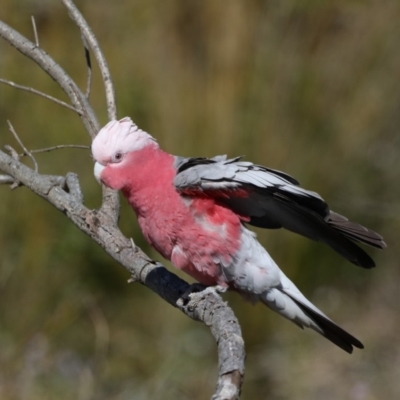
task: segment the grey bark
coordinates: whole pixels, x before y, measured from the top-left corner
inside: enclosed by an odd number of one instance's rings
[[[210,330],[216,341],[218,347],[219,373],[216,390],[212,398],[214,400],[239,399],[244,372],[244,362],[245,356],[244,345],[239,324],[232,310],[213,289],[189,295],[189,302],[185,305],[180,296],[190,288],[187,283],[170,272],[160,264],[153,261],[130,240],[123,236],[117,225],[119,209],[118,194],[104,187],[102,206],[97,210],[90,210],[84,206],[82,193],[77,175],[71,173],[64,177],[39,174],[19,161],[14,152],[11,156],[0,150],[0,169],[4,174],[0,176],[0,184],[23,185],[58,209],[74,224],[98,244],[130,273],[132,280],[145,285],[174,307],[178,307],[184,314],[195,320],[203,322]],[[80,117],[89,135],[93,138],[100,127],[96,116],[88,100],[68,74],[44,51],[5,23],[0,20],[0,36],[31,60],[35,62],[55,80],[69,97],[72,107]],[[79,28],[94,54],[104,80],[109,119],[116,119],[116,111],[114,90],[107,64],[93,33],[72,1],[68,0],[61,0],[66,7],[72,19]]]

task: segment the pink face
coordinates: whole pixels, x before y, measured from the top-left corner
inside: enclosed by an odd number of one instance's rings
[[[93,141],[92,146],[92,154],[95,161],[94,174],[97,180],[114,189],[121,189],[124,185],[124,174],[121,173],[128,161],[129,155],[150,145],[159,147],[154,138],[136,126],[128,116],[118,121],[114,120],[109,122],[106,126],[101,129]]]

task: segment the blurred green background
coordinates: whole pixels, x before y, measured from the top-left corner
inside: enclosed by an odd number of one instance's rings
[[[382,233],[390,247],[383,252],[370,250],[379,267],[369,272],[355,267],[324,246],[283,231],[258,232],[261,241],[281,267],[311,301],[366,344],[366,349],[350,356],[310,330],[303,331],[262,306],[247,304],[235,294],[225,295],[241,323],[248,353],[242,399],[345,399],[364,400],[400,398],[400,362],[399,249],[394,242],[399,233],[400,69],[400,2],[396,0],[338,0],[232,1],[212,0],[82,0],[77,3],[94,30],[108,60],[116,88],[119,118],[127,115],[158,139],[164,150],[184,156],[245,155],[248,160],[287,172],[299,179],[304,187],[320,192],[333,209]],[[11,192],[6,185],[0,188],[0,399],[53,399],[209,399],[216,382],[216,348],[208,329],[181,314],[141,285],[127,285],[128,274],[56,210],[23,187]],[[90,144],[79,118],[68,110],[33,95],[2,85],[0,89],[0,145],[18,146],[6,127],[9,119],[29,150],[60,144]],[[84,89],[87,71],[79,33],[58,0],[1,0],[0,18],[33,40],[30,18],[34,14],[41,44]],[[101,191],[92,174],[93,164],[88,150],[64,149],[36,156],[42,173],[65,174],[70,170],[79,174],[88,207],[99,207]],[[38,68],[2,40],[0,44],[0,76],[65,99],[57,85]],[[132,213],[123,200],[121,229],[154,258],[160,258],[145,244]],[[107,122],[103,87],[96,67],[91,101],[103,124]]]

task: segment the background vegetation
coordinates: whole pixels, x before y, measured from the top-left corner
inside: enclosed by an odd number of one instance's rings
[[[400,398],[399,247],[394,243],[399,234],[400,68],[400,2],[393,0],[287,0],[283,1],[147,0],[84,0],[76,1],[97,35],[110,64],[116,86],[120,117],[130,115],[138,125],[155,136],[166,151],[182,155],[242,154],[254,162],[288,172],[330,201],[332,208],[382,233],[390,247],[385,252],[371,251],[379,267],[369,272],[353,266],[323,246],[283,231],[259,232],[259,238],[277,262],[315,304],[365,343],[366,349],[349,356],[313,332],[303,331],[261,306],[251,306],[234,294],[225,296],[240,318],[248,354],[242,399],[345,399],[364,400]],[[31,399],[207,399],[213,391],[216,373],[215,347],[207,329],[188,319],[140,285],[127,285],[127,274],[62,215],[23,188],[12,192],[5,185],[0,191],[0,399]],[[78,116],[58,106],[24,92],[0,86],[0,144],[17,146],[5,122],[9,118],[29,149],[68,143],[90,144]],[[2,0],[0,18],[33,39],[30,16],[35,15],[42,46],[84,87],[87,72],[79,34],[57,0]],[[88,206],[99,207],[100,189],[92,175],[92,161],[88,151],[67,149],[37,156],[42,173],[64,174],[72,170],[80,175]],[[46,75],[7,44],[0,42],[0,76],[64,98],[63,94]],[[152,256],[158,258],[143,241],[134,216],[124,203],[121,228]],[[100,80],[96,70],[92,102],[105,124],[105,102]]]

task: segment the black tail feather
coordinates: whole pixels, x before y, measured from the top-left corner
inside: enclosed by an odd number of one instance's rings
[[[225,204],[240,215],[251,217],[247,223],[254,226],[270,229],[284,228],[313,240],[323,242],[354,264],[366,268],[373,268],[375,264],[371,257],[353,241],[360,242],[381,249],[387,246],[380,235],[373,231],[349,220],[341,215],[329,210],[328,206],[321,199],[311,196],[300,196],[292,193],[288,193],[276,188],[263,190],[254,190],[249,193],[249,197],[235,197],[224,199]]]
[[[373,259],[362,249],[350,240],[347,235],[343,235],[343,227],[339,230],[334,224],[327,221],[328,217],[325,219],[316,213],[296,204],[281,201],[273,204],[274,208],[274,215],[279,221],[284,228],[307,237],[311,239],[325,243],[355,265],[365,268],[371,268],[375,266]],[[339,221],[338,214],[332,213],[332,220]],[[383,242],[379,235],[375,234],[379,238]]]
[[[323,332],[323,336],[342,349],[347,352],[351,354],[353,351],[353,347],[357,348],[362,349],[364,348],[363,344],[357,339],[353,336],[341,328],[332,321],[324,316],[318,313],[309,307],[300,302],[285,292],[304,312],[306,314],[320,327]]]
[[[330,211],[327,219],[327,223],[335,229],[347,237],[353,240],[378,248],[382,249],[386,247],[386,244],[383,240],[382,236],[371,230],[357,223],[351,222],[345,217],[332,211]]]

